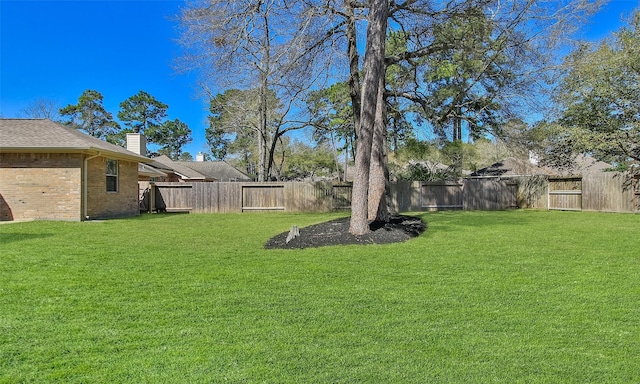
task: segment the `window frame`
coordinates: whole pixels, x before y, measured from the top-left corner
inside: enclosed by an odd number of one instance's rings
[[[110,159],[106,159],[105,169],[106,179],[106,193],[119,193],[119,164],[118,160]],[[112,186],[116,189],[110,189],[110,186]],[[113,167],[115,163],[115,168]],[[112,172],[115,170],[115,173]]]

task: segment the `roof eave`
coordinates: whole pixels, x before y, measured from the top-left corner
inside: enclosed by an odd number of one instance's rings
[[[108,156],[116,160],[122,160],[145,163],[150,163],[154,161],[149,158],[132,153],[131,155],[94,147],[0,147],[0,153],[75,153],[93,155],[98,154]]]

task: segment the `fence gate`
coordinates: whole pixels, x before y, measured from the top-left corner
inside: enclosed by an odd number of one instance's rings
[[[582,176],[576,177],[549,178],[548,201],[548,210],[569,210],[582,211]]]
[[[193,210],[192,197],[192,185],[184,183],[166,183],[162,185],[155,185],[155,206],[158,211],[171,212],[189,212]]]
[[[463,185],[457,182],[437,181],[432,182],[425,182],[421,184],[421,205],[422,209],[429,210],[454,209],[463,209]]]
[[[242,211],[260,211],[285,210],[285,204],[284,185],[272,185],[264,184],[262,185],[243,185],[242,190]]]

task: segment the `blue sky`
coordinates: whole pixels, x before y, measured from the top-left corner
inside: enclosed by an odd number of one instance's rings
[[[116,116],[119,109],[119,103],[143,89],[169,106],[168,113],[170,119],[178,118],[188,124],[193,133],[193,142],[184,149],[194,155],[207,149],[204,137],[206,106],[203,101],[197,99],[196,76],[177,74],[172,68],[172,62],[179,54],[176,25],[170,18],[178,14],[183,1],[173,0],[63,0],[0,0],[0,117],[21,117],[21,111],[36,100],[42,98],[56,101],[61,106],[75,103],[85,89],[94,89],[103,94],[105,108]],[[609,2],[597,16],[580,32],[580,37],[597,40],[620,28],[622,15],[628,15],[640,5],[640,0],[615,0]]]

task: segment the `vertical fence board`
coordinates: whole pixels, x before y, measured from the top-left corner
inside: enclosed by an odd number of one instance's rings
[[[464,187],[464,195],[463,208],[466,210],[480,210],[484,208],[483,199],[483,193],[481,189],[482,185],[476,181],[470,180],[465,180]]]
[[[242,183],[238,183],[226,182],[223,186],[220,197],[220,205],[221,209],[220,212],[223,213],[242,212]]]
[[[291,212],[321,212],[330,210],[331,196],[331,182],[290,182],[284,184],[285,190],[285,210]]]
[[[316,196],[321,202],[321,204],[315,208],[315,212],[326,212],[332,210],[333,202],[333,183],[329,181],[325,182],[313,184],[314,191]]]
[[[464,184],[464,210],[500,210],[514,208],[518,207],[518,182],[511,180],[485,179],[465,179]]]
[[[510,179],[517,184],[516,198],[518,207],[523,208],[548,209],[548,190],[549,184],[547,176],[537,175],[533,176],[520,176]]]

